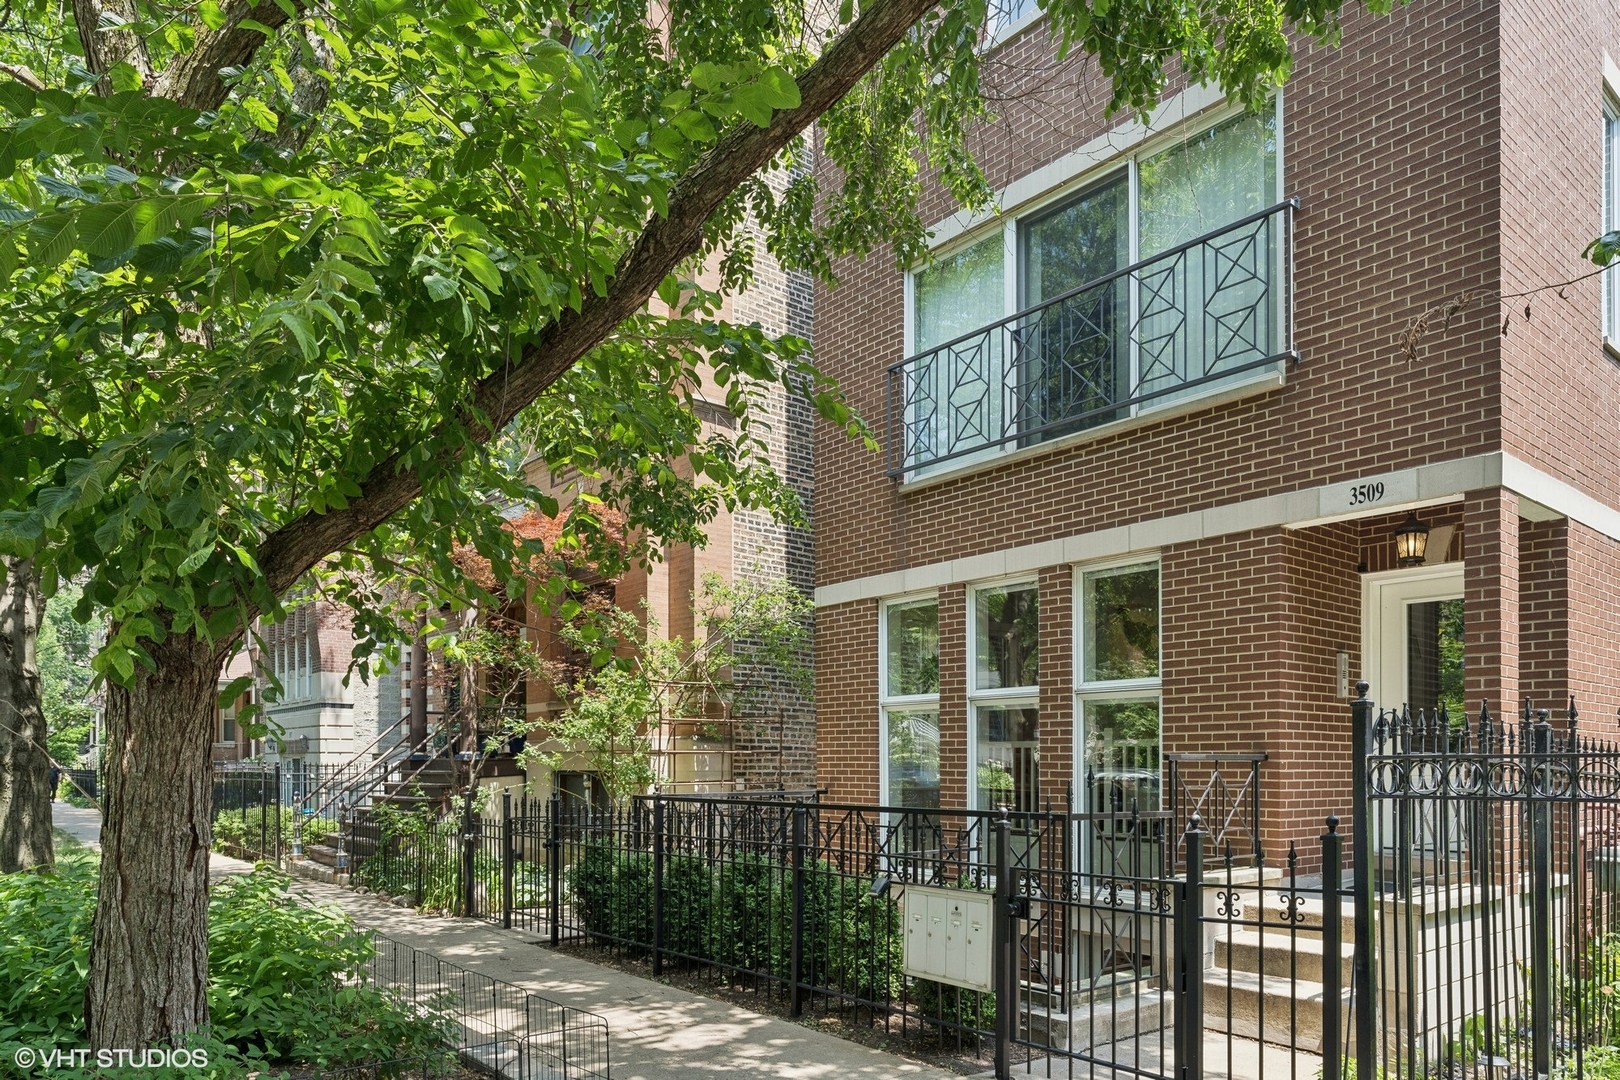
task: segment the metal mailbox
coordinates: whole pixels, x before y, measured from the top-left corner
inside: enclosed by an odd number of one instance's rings
[[[902,901],[905,926],[903,957],[905,975],[987,992],[993,987],[993,946],[992,895],[951,888],[911,885],[906,887]]]

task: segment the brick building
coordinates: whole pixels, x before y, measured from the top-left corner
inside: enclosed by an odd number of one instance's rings
[[[1042,15],[1024,16],[985,56],[1001,115],[974,135],[974,147],[999,197],[1000,214],[960,214],[937,184],[924,188],[935,258],[904,272],[885,251],[835,266],[839,286],[816,295],[818,360],[884,437],[880,456],[823,427],[817,440],[818,778],[834,799],[949,806],[1064,804],[1090,812],[1167,801],[1167,754],[1262,754],[1265,847],[1319,834],[1324,816],[1349,809],[1349,693],[1362,676],[1379,702],[1515,712],[1523,695],[1552,708],[1572,693],[1606,731],[1620,698],[1620,275],[1586,276],[1585,243],[1616,223],[1620,184],[1620,9],[1598,0],[1548,7],[1515,0],[1435,0],[1378,16],[1347,10],[1341,48],[1300,44],[1293,77],[1261,115],[1244,114],[1211,89],[1174,85],[1147,122],[1105,115],[1109,83],[1084,56],[1059,60]],[[1414,317],[1463,293],[1477,298],[1431,325],[1410,360],[1399,339]],[[1422,558],[1397,559],[1395,530],[1412,518],[1427,530]],[[1581,278],[1528,299],[1514,294]]]

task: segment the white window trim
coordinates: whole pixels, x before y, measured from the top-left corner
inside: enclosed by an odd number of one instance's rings
[[[940,693],[917,695],[889,695],[888,690],[888,626],[890,609],[923,602],[934,603],[937,619],[939,608],[939,594],[936,590],[888,598],[880,602],[878,624],[878,684],[877,737],[879,756],[879,782],[878,803],[881,807],[890,805],[890,779],[888,715],[891,711],[902,713],[927,711],[931,707],[937,718],[939,711]]]
[[[1163,585],[1162,560],[1157,551],[1144,551],[1115,558],[1073,565],[1072,590],[1074,641],[1074,684],[1076,696],[1101,696],[1113,693],[1128,693],[1135,690],[1155,690],[1162,686]],[[1136,567],[1146,568],[1152,566],[1160,571],[1160,594],[1159,625],[1161,646],[1160,675],[1152,678],[1088,681],[1084,680],[1085,642],[1085,579],[1088,575]]]
[[[1074,698],[1071,757],[1077,809],[1085,813],[1084,796],[1078,785],[1085,766],[1086,709],[1087,703],[1121,701],[1160,701],[1160,767],[1162,776],[1164,755],[1162,697],[1163,669],[1163,597],[1164,589],[1162,561],[1157,551],[1073,566],[1072,603]],[[1088,575],[1113,570],[1152,566],[1159,571],[1159,630],[1160,648],[1159,675],[1154,678],[1093,681],[1084,681],[1085,641],[1088,627],[1085,621],[1085,580]],[[1081,858],[1084,853],[1077,850],[1076,857]]]
[[[1037,660],[1037,683],[1032,686],[981,689],[977,687],[977,619],[979,592],[997,589],[1031,588],[1036,593],[1037,613],[1040,605],[1038,578],[1027,574],[975,582],[967,587],[966,621],[966,685],[967,689],[966,732],[966,803],[970,809],[978,806],[978,712],[980,707],[1039,707],[1039,665]],[[1037,650],[1039,646],[1039,630],[1037,630]]]
[[[915,313],[917,275],[929,269],[935,261],[989,239],[998,228],[1003,236],[1003,320],[1023,310],[1019,226],[1031,217],[1106,183],[1122,170],[1127,178],[1129,213],[1128,264],[1139,261],[1139,162],[1177,144],[1196,131],[1207,130],[1243,114],[1245,108],[1218,96],[1211,105],[1186,113],[1184,99],[1193,92],[1187,90],[1166,105],[1183,102],[1183,114],[1169,121],[1168,130],[1156,130],[1158,112],[1148,125],[1123,125],[1119,144],[1112,143],[1113,134],[1101,137],[1113,151],[1035,192],[1020,188],[1053,168],[1084,154],[1098,142],[1022,178],[997,195],[996,210],[969,218],[953,217],[932,229],[928,259],[906,269],[903,275],[902,358],[910,358],[917,353]],[[901,479],[905,487],[1005,462],[1010,455],[1046,452],[1143,419],[1163,419],[1187,410],[1281,384],[1282,373],[1263,369],[1234,384],[1213,386],[1191,396],[1131,406],[1129,417],[1046,444],[1020,448],[1015,440],[917,471],[907,470]],[[1286,188],[1283,92],[1280,88],[1273,95],[1276,137],[1275,188],[1269,205],[1282,202]],[[1277,312],[1279,341],[1288,314],[1279,302]],[[1134,326],[1138,296],[1131,289],[1131,317]],[[1136,343],[1132,341],[1132,372],[1136,370]],[[1279,244],[1276,271],[1285,257]]]
[[[1620,227],[1620,206],[1611,205],[1611,199],[1620,203],[1620,134],[1615,137],[1616,144],[1614,156],[1609,153],[1610,127],[1620,125],[1620,66],[1605,52],[1603,56],[1603,91],[1601,97],[1604,124],[1603,143],[1599,148],[1600,167],[1602,171],[1600,195],[1601,218],[1598,236]],[[1599,277],[1602,301],[1600,305],[1601,335],[1606,350],[1612,356],[1620,358],[1620,307],[1620,269],[1612,267]]]

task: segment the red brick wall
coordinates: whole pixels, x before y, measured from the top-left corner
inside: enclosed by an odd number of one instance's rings
[[[858,797],[866,801],[875,801],[880,786],[877,725],[878,669],[878,604],[873,600],[818,610],[816,625],[817,731],[816,781],[836,800]]]
[[[1500,238],[1502,290],[1511,294],[1573,279],[1593,270],[1580,253],[1601,230],[1603,53],[1620,59],[1620,6],[1609,0],[1582,0],[1553,4],[1508,0],[1501,5],[1501,149]],[[1612,505],[1620,505],[1620,439],[1616,438],[1615,416],[1620,413],[1620,363],[1602,348],[1599,282],[1590,278],[1530,299],[1531,317],[1525,318],[1526,299],[1506,300],[1494,319],[1512,318],[1502,342],[1502,447]]]
[[[1039,655],[1039,733],[1041,798],[1056,808],[1063,808],[1069,795],[1069,784],[1072,778],[1074,730],[1074,574],[1068,565],[1043,568],[1038,577],[1040,626]]]
[[[1504,489],[1490,489],[1468,493],[1464,511],[1465,699],[1473,710],[1485,701],[1498,718],[1515,713],[1519,704],[1519,572],[1520,560],[1518,496]]]
[[[1576,521],[1567,524],[1569,579],[1569,679],[1567,692],[1576,695],[1583,732],[1609,739],[1616,738],[1616,713],[1620,706],[1620,543]],[[1548,701],[1546,706],[1556,708],[1558,701]]]
[[[1097,441],[907,492],[897,492],[883,461],[824,424],[818,438],[817,581],[823,584],[1385,470],[1486,451],[1496,446],[1499,417],[1495,389],[1500,338],[1494,317],[1476,313],[1429,340],[1421,364],[1408,364],[1395,347],[1395,335],[1417,311],[1458,291],[1496,285],[1497,23],[1490,3],[1440,0],[1401,8],[1388,17],[1348,14],[1342,49],[1303,48],[1284,99],[1284,188],[1304,198],[1296,256],[1297,339],[1306,356],[1280,391],[1174,419],[1136,426]],[[838,263],[839,288],[817,292],[817,360],[842,386],[861,415],[880,423],[885,416],[884,366],[902,357],[903,279],[886,250]],[[1045,88],[1029,105],[1010,106],[979,142],[988,174],[998,186],[1062,155],[1102,129],[1099,79],[1087,60],[1033,67]],[[929,221],[947,214],[944,196],[931,189],[924,200]],[[1017,59],[1045,38],[1039,29],[1014,42]]]
[[[1520,649],[1520,693],[1530,698],[1535,708],[1552,708],[1566,702],[1569,692],[1569,650],[1568,521],[1558,521],[1521,524],[1520,535],[1519,615]],[[1477,702],[1470,702],[1471,712],[1478,709]]]

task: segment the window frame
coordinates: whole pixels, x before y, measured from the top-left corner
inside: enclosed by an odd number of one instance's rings
[[[1170,131],[1147,134],[1114,156],[1017,205],[1003,208],[996,217],[968,228],[930,249],[928,258],[903,272],[902,358],[916,357],[916,279],[938,259],[983,242],[999,231],[1003,239],[1002,320],[1024,312],[1024,232],[1043,217],[1126,174],[1129,240],[1127,264],[1140,261],[1140,163],[1199,133],[1215,128],[1245,113],[1242,105],[1226,102],[1175,124]],[[951,473],[984,461],[998,459],[1021,449],[1016,440],[939,464],[906,467],[905,479],[910,480]],[[1275,185],[1268,206],[1284,201],[1286,169],[1283,93],[1280,89],[1271,97],[1275,136]],[[1174,394],[1162,399],[1131,405],[1123,423],[1178,407],[1183,399]],[[1232,386],[1218,381],[1206,388],[1197,388],[1186,401],[1218,396],[1249,382],[1267,382],[1276,376],[1268,371],[1260,371]],[[1272,331],[1282,341],[1288,317],[1287,304],[1278,302]],[[1139,341],[1131,335],[1129,364],[1133,382],[1139,378]],[[1130,288],[1130,322],[1134,327],[1140,306],[1139,288]],[[1286,270],[1283,244],[1273,256],[1273,273]]]
[[[902,714],[933,711],[938,723],[940,695],[938,689],[929,694],[891,695],[888,691],[888,642],[889,614],[891,609],[931,602],[935,609],[937,627],[940,605],[938,590],[886,598],[880,602],[878,613],[878,681],[877,738],[879,754],[879,782],[878,805],[889,806],[892,795],[890,788],[890,757],[888,719],[891,712]]]
[[[969,809],[978,809],[979,718],[980,708],[1035,708],[1037,715],[1037,747],[1039,743],[1039,652],[1041,637],[1039,628],[1040,600],[1038,576],[1023,574],[971,583],[967,589],[966,618],[966,779],[966,804]],[[979,596],[982,592],[1028,588],[1034,592],[1037,606],[1037,677],[1036,684],[1014,687],[979,688],[977,627]]]
[[[1606,71],[1601,102],[1603,128],[1600,149],[1600,236],[1620,229],[1620,88],[1612,74]],[[1600,315],[1600,333],[1605,348],[1613,356],[1620,357],[1620,268],[1619,260],[1599,276],[1601,294]]]
[[[1163,597],[1164,589],[1162,560],[1157,553],[1134,553],[1127,557],[1077,565],[1073,568],[1073,629],[1074,633],[1073,726],[1072,756],[1074,777],[1078,780],[1086,766],[1087,705],[1154,700],[1160,705],[1159,769],[1162,792],[1164,758],[1162,695],[1163,673]],[[1085,680],[1086,642],[1090,628],[1086,618],[1086,584],[1089,577],[1100,573],[1152,567],[1158,574],[1159,675],[1135,679]],[[1088,812],[1077,784],[1078,810]]]

